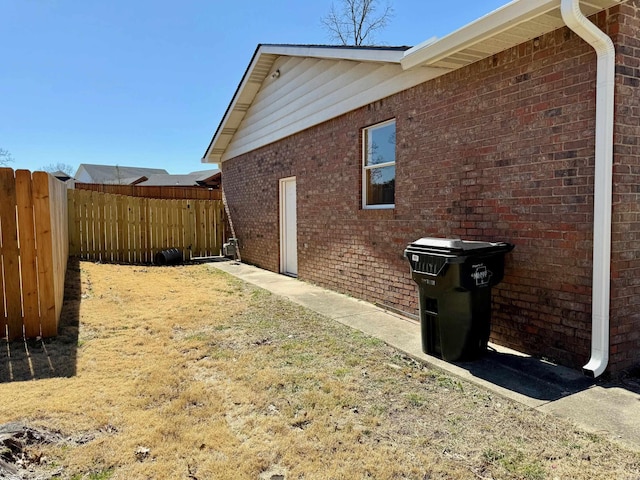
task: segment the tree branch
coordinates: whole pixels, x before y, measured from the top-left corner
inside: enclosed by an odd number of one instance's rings
[[[341,8],[338,10],[333,2],[329,12],[325,17],[321,18],[321,22],[331,38],[343,45],[374,45],[374,34],[387,26],[393,16],[393,9],[389,3],[385,5],[380,15],[375,15],[378,8],[378,0],[341,0]]]

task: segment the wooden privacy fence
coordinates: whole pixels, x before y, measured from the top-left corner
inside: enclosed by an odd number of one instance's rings
[[[47,337],[56,335],[64,297],[64,282],[68,257],[67,206],[67,190],[65,185],[54,177],[44,172],[14,171],[9,168],[0,168],[0,236],[1,240],[0,251],[1,262],[0,289],[2,296],[0,307],[0,318],[1,336],[7,335],[9,339],[40,336]]]
[[[219,189],[210,189],[202,187],[182,186],[149,186],[131,185],[109,184],[97,184],[76,182],[74,188],[77,190],[86,190],[137,197],[171,199],[189,199],[212,200],[222,200],[222,191]]]
[[[223,208],[222,200],[174,200],[133,197],[86,190],[69,190],[68,197],[70,254],[84,259],[128,263],[152,263],[157,252],[175,247],[182,251],[184,260],[200,257],[219,255],[222,247],[224,229]]]

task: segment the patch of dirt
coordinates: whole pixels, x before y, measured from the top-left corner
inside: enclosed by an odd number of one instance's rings
[[[42,452],[41,446],[54,444],[61,445],[80,444],[83,440],[78,439],[66,438],[59,432],[33,428],[18,422],[12,422],[0,426],[0,479],[21,480],[45,480],[61,472],[62,468],[56,469],[52,467],[49,460]]]

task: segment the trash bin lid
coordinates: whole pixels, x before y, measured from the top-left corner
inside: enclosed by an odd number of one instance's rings
[[[422,246],[430,248],[453,250],[461,250],[466,251],[503,245],[502,243],[495,243],[479,241],[475,241],[456,239],[439,238],[431,237],[423,237],[412,243],[412,246]]]

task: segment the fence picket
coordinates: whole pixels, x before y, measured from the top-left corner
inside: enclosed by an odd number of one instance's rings
[[[109,262],[114,261],[117,253],[117,231],[116,218],[113,211],[116,206],[116,202],[109,202],[105,201],[105,223],[104,221],[105,229],[105,246],[104,244],[105,259]]]
[[[47,337],[57,335],[57,324],[55,298],[53,244],[49,197],[49,183],[48,174],[41,172],[34,172],[32,180],[34,211],[36,230],[36,240],[38,251],[46,253],[38,256],[38,281],[40,296],[40,313],[41,335]]]
[[[75,256],[79,250],[80,236],[80,216],[76,212],[77,207],[77,203],[72,196],[67,196],[67,207],[69,212],[73,212],[73,222],[70,222],[68,227],[69,229],[68,236],[69,234],[69,251]]]
[[[15,173],[17,216],[19,228],[20,266],[21,276],[24,334],[29,338],[40,335],[40,322],[36,254],[36,245],[34,217],[32,183],[31,174],[28,170],[17,170]]]
[[[19,260],[18,238],[16,212],[16,188],[14,174],[12,169],[0,168],[0,190],[5,198],[3,206],[0,210],[0,220],[2,227],[2,261],[4,273],[4,290],[6,306],[6,322],[9,338],[14,339],[22,336],[22,314]]]
[[[129,249],[128,240],[129,232],[129,228],[126,222],[125,200],[124,197],[120,197],[117,202],[115,212],[116,235],[117,249],[116,261],[122,263],[126,261],[126,253]]]
[[[126,201],[126,206],[128,213],[128,223],[130,226],[130,249],[131,249],[129,257],[131,263],[136,263],[141,262],[141,253],[142,249],[141,244],[140,215],[140,202],[132,202],[131,197],[125,197]]]
[[[98,258],[99,246],[97,243],[98,233],[97,228],[98,220],[97,222],[98,209],[93,207],[97,205],[97,200],[98,194],[91,192],[87,198],[85,206],[87,214],[87,240],[88,250],[93,258]]]
[[[162,250],[170,248],[170,200],[163,200],[162,203],[161,226],[160,225],[163,240],[162,243]]]
[[[70,195],[70,197],[79,199],[78,207],[80,216],[80,227],[81,239],[80,243],[81,247],[77,255],[91,255],[93,250],[89,240],[94,236],[89,233],[92,232],[92,220],[90,217],[90,211],[88,207],[91,197],[91,192],[86,191],[79,195],[74,192],[74,195]]]
[[[97,197],[97,215],[95,216],[96,222],[96,228],[97,232],[96,239],[96,248],[97,252],[98,260],[105,260],[105,232],[104,234],[105,227],[104,204],[104,194],[98,192]]]
[[[185,227],[184,231],[185,239],[185,251],[188,251],[188,259],[190,260],[194,257],[193,226],[194,219],[193,210],[193,200],[185,200],[185,210],[184,214],[185,220]]]
[[[215,248],[213,254],[218,255],[222,253],[222,247],[224,239],[224,210],[223,206],[222,201],[219,200],[215,202],[216,219],[216,223]]]
[[[186,205],[186,200],[177,200],[176,213],[177,218],[177,222],[176,226],[178,238],[179,247],[182,251],[184,260],[190,260],[190,253],[187,248],[187,245],[185,235],[185,225]]]
[[[150,247],[155,247],[155,249],[161,248],[162,244],[162,240],[160,236],[160,225],[159,221],[160,217],[160,205],[156,202],[148,202],[150,203],[149,207],[151,232],[150,239]],[[152,259],[156,252],[152,249],[150,253]]]
[[[143,231],[141,235],[141,240],[143,241],[142,248],[143,262],[147,263],[151,262],[150,253],[151,255],[151,239],[150,216],[150,212],[149,199],[144,198],[143,201],[143,205],[141,208],[141,227]]]

